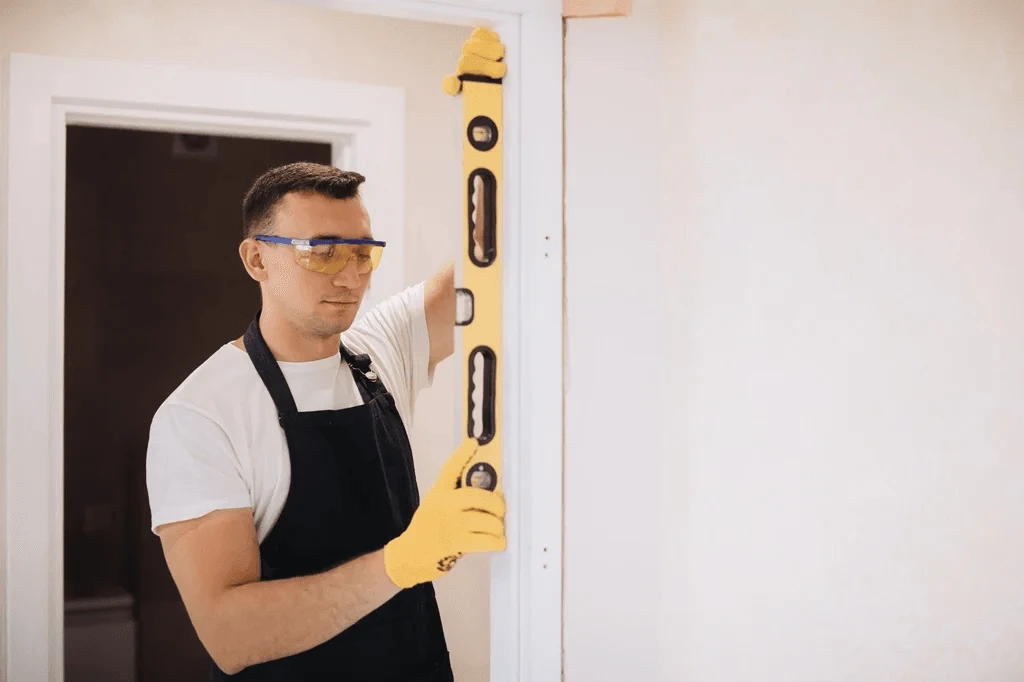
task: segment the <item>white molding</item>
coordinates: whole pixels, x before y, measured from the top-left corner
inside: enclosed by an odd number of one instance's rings
[[[505,82],[505,197],[504,370],[504,490],[509,503],[508,551],[491,560],[491,682],[560,682],[562,675],[562,422],[563,375],[562,146],[562,0],[276,0],[282,2],[409,19],[494,27],[506,43],[509,74]],[[24,523],[28,512],[47,505],[31,499],[33,492],[45,500],[56,490],[47,487],[52,459],[42,458],[42,467],[4,456],[10,452],[52,453],[53,415],[47,412],[55,381],[38,381],[39,376],[60,380],[48,365],[60,360],[55,352],[33,348],[28,339],[16,346],[13,320],[27,320],[36,324],[19,329],[50,329],[60,318],[47,316],[51,281],[30,276],[27,282],[40,288],[31,299],[45,302],[34,314],[24,300],[15,301],[9,284],[30,268],[13,257],[4,269],[7,356],[3,358],[0,426],[20,420],[15,428],[1,433],[0,472],[7,468],[8,529]],[[49,605],[40,599],[47,579],[27,575],[25,560],[2,587],[8,599],[6,629],[8,682],[62,678],[60,674],[60,590]],[[29,186],[51,186],[60,178],[48,152],[43,163],[31,158],[51,145],[48,124],[58,114],[52,95],[17,115],[3,116],[5,140],[13,130],[6,187],[11,198]],[[278,84],[288,96],[274,95],[272,106],[288,109],[289,116],[251,116],[247,111],[266,112],[267,105],[248,94],[268,91],[252,87],[255,75],[235,72],[217,109],[223,125],[233,125],[238,115],[277,137],[284,119],[302,120],[318,108],[318,99],[300,94],[316,82],[296,78]],[[53,243],[52,223],[63,218],[21,199],[0,218],[0,244],[6,254],[14,247],[23,250],[32,237]],[[15,544],[48,567],[47,539],[30,535],[14,541],[2,528],[8,564]],[[146,70],[150,83],[139,83],[138,102],[159,94],[169,67],[135,67]],[[189,108],[187,101],[142,110],[165,125]],[[119,100],[107,97],[81,97],[71,103],[78,117],[91,115],[87,107]],[[22,607],[31,602],[58,619],[56,629],[38,624],[40,615]],[[11,500],[16,478],[35,486]],[[18,609],[11,609],[10,597],[27,589],[30,594]],[[30,78],[21,79],[17,91],[36,92]],[[19,232],[16,239],[3,232],[3,218]],[[403,177],[378,168],[371,177]],[[338,124],[337,133],[350,134],[350,120]],[[60,524],[62,513],[52,511],[47,524]],[[34,653],[48,644],[54,660]],[[53,350],[63,347],[58,336],[48,335]],[[43,146],[36,148],[21,136],[28,133]],[[374,210],[376,228],[378,214],[389,207],[383,202]],[[395,144],[382,136],[367,143]],[[48,676],[31,665],[50,666]],[[400,222],[403,208],[391,206]],[[363,163],[363,154],[355,154],[354,163]],[[4,682],[5,667],[0,664],[0,682]],[[135,117],[132,125],[148,119]]]
[[[0,228],[5,259],[3,285],[5,326],[2,403],[4,428],[0,459],[4,484],[2,593],[5,605],[0,679],[63,681],[63,310],[65,140],[67,123],[89,123],[128,128],[191,130],[331,142],[336,162],[367,174],[363,195],[374,218],[375,235],[388,241],[388,260],[377,270],[370,304],[403,288],[404,187],[395,193],[393,184],[404,179],[405,93],[400,89],[183,68],[19,55],[9,58],[9,116],[4,117],[8,164],[5,187],[8,203]]]
[[[521,24],[519,70],[520,118],[516,133],[520,151],[519,216],[522,250],[518,282],[523,310],[529,313],[520,327],[520,403],[522,407],[521,484],[533,502],[522,507],[528,514],[524,522],[524,543],[520,550],[526,575],[521,581],[520,621],[528,626],[521,628],[520,653],[525,671],[520,680],[534,682],[560,682],[562,674],[563,454],[564,282],[563,237],[563,26],[560,0],[547,11],[523,13]]]
[[[524,14],[547,14],[552,6],[556,8],[561,17],[561,4],[545,0],[275,0],[287,4],[314,6],[345,12],[470,26],[483,25],[495,26],[500,23],[507,29],[509,19],[517,20]]]
[[[7,604],[8,580],[7,556],[8,550],[7,476],[7,470],[5,453],[7,433],[6,426],[7,404],[7,353],[3,330],[7,329],[6,314],[7,285],[5,273],[8,269],[6,262],[6,230],[7,214],[2,208],[8,206],[9,178],[9,136],[3,123],[10,120],[9,99],[6,86],[9,82],[9,59],[0,74],[0,682],[6,682],[9,678],[7,674],[8,648],[8,615],[10,610]]]

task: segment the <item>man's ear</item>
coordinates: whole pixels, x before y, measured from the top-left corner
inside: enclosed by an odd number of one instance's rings
[[[253,239],[249,238],[242,241],[239,246],[239,254],[245,268],[251,278],[258,282],[266,281],[268,275],[258,243]]]

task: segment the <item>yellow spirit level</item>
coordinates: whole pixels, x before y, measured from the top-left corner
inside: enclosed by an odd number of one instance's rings
[[[504,48],[496,33],[478,27],[464,46],[457,73],[445,80],[445,90],[453,96],[461,93],[463,101],[463,201],[465,221],[462,231],[462,287],[457,289],[456,324],[462,327],[466,438],[477,441],[477,453],[471,461],[460,484],[492,490],[501,490],[501,418],[502,262],[501,235],[502,196],[502,79],[505,73]]]

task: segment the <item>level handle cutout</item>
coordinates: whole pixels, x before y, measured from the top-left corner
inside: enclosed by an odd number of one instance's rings
[[[468,361],[467,430],[469,437],[476,439],[481,446],[489,443],[495,436],[497,362],[493,350],[486,346],[478,346],[470,353]]]
[[[486,267],[495,261],[497,254],[497,183],[494,174],[489,170],[481,168],[473,171],[468,177],[468,202],[469,257],[472,263],[479,267]]]
[[[463,288],[456,288],[456,313],[455,326],[465,326],[471,324],[474,318],[475,300],[471,290]]]

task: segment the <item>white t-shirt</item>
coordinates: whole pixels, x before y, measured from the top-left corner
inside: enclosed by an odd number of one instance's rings
[[[147,483],[154,532],[160,525],[197,518],[219,509],[250,508],[253,514],[260,542],[270,533],[285,504],[290,484],[290,462],[284,433],[279,424],[276,407],[246,351],[228,342],[193,372],[158,409],[152,421],[147,457]],[[342,334],[342,342],[351,353],[370,355],[373,369],[393,396],[407,431],[412,420],[414,400],[419,390],[428,385],[429,342],[424,305],[425,286],[421,283],[375,306]],[[346,409],[363,403],[350,369],[339,353],[326,359],[300,363],[278,362],[300,411]]]

